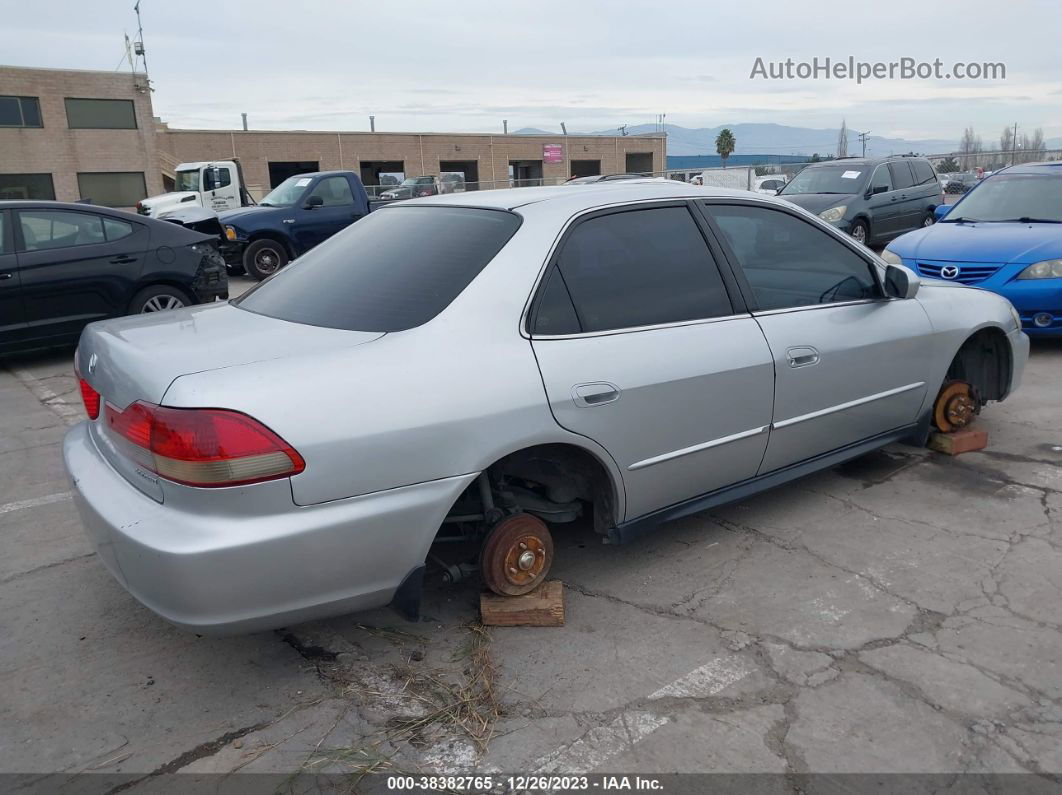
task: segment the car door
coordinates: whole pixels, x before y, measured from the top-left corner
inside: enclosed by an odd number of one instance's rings
[[[742,284],[746,299],[770,346],[775,366],[774,409],[769,444],[760,470],[761,474],[915,423],[933,378],[932,346],[925,343],[932,331],[928,318],[918,300],[884,298],[879,265],[860,247],[785,208],[707,201],[701,204],[718,231]]]
[[[25,209],[17,211],[17,253],[28,335],[35,339],[78,334],[85,324],[95,320],[125,314],[142,267],[149,239],[148,227],[136,221],[88,211],[61,209]]]
[[[238,208],[240,204],[238,185],[233,182],[233,169],[228,166],[205,167],[202,176],[202,182],[205,200],[209,208],[218,213]]]
[[[893,185],[889,164],[883,163],[876,167],[868,183],[865,199],[870,221],[870,234],[872,238],[893,237],[899,228],[899,197]]]
[[[898,160],[888,163],[893,183],[894,191],[897,195],[897,225],[895,231],[901,233],[917,228],[921,226],[923,217],[922,206],[919,200],[920,190],[914,185],[915,181],[910,162],[906,160]]]
[[[301,252],[305,252],[349,225],[358,218],[353,194],[347,178],[341,175],[322,177],[310,189],[304,197],[301,205],[296,211],[295,236]]]
[[[14,237],[12,225],[12,212],[7,210],[0,210],[0,349],[16,346],[25,338],[26,326],[17,260],[14,250]]]
[[[575,219],[562,239],[544,275],[530,313],[529,331],[551,409],[559,425],[596,441],[610,453],[623,473],[628,520],[754,476],[765,450],[772,409],[773,365],[763,334],[742,303],[732,276],[721,270],[703,232],[703,223],[683,201],[598,211]]]

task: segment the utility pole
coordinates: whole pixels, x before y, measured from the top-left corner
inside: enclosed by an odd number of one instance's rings
[[[627,134],[626,129],[628,125],[626,124],[625,124],[618,128],[619,133],[620,132],[621,136],[626,136]]]
[[[1016,161],[1017,137],[1018,124],[1015,122],[1014,126],[1014,130],[1012,140],[1012,160],[1011,165],[1013,166]]]
[[[869,131],[865,131],[858,134],[858,136],[862,145],[862,156],[865,157],[866,155],[866,148],[867,140],[869,136],[870,132]]]

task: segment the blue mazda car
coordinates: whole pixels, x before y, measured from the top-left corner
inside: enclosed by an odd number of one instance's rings
[[[882,256],[886,262],[907,266],[925,278],[948,280],[997,292],[1010,300],[1020,315],[1023,329],[1029,336],[1062,336],[1062,162],[1018,165],[1006,168],[983,180],[954,205],[936,208],[937,224],[905,234],[889,244]]]

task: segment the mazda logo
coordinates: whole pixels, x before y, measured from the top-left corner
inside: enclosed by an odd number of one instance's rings
[[[942,278],[952,280],[957,278],[961,272],[958,266],[949,265],[941,268],[940,274]]]

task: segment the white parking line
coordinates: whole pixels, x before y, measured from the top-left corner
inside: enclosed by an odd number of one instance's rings
[[[10,368],[10,372],[32,392],[42,404],[48,407],[69,425],[74,425],[83,418],[80,408],[66,402],[63,398],[41,382],[27,370],[20,368]]]
[[[577,740],[542,757],[531,766],[536,774],[558,774],[577,775],[586,774],[598,769],[614,756],[629,749],[667,723],[670,718],[639,710],[622,714],[607,725],[593,728]],[[669,697],[688,697],[701,698],[715,695],[754,672],[752,666],[740,657],[733,656],[714,659],[653,692],[648,698],[652,700]]]
[[[0,515],[15,511],[56,503],[71,499],[72,492],[61,492],[23,500],[0,504]]]

